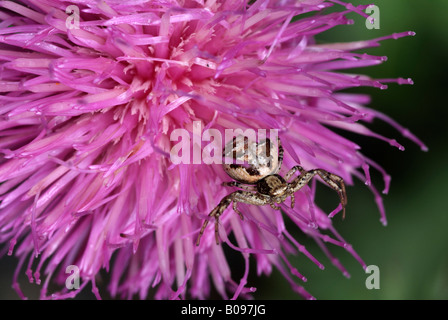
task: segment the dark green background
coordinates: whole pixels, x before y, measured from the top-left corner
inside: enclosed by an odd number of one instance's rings
[[[416,36],[382,42],[380,47],[365,50],[371,54],[388,56],[388,61],[379,66],[355,70],[377,78],[410,77],[416,82],[413,86],[390,84],[388,90],[362,88],[352,92],[365,92],[372,95],[373,101],[370,106],[387,114],[409,129],[427,144],[430,152],[424,152],[389,126],[379,121],[374,121],[370,128],[388,137],[395,137],[407,150],[402,152],[386,143],[371,138],[347,135],[362,146],[362,152],[383,166],[393,176],[389,194],[383,197],[389,224],[384,228],[379,221],[379,213],[371,193],[363,183],[359,182],[348,188],[349,203],[345,221],[335,217],[334,225],[344,238],[351,243],[368,265],[373,264],[380,268],[380,290],[369,290],[364,286],[367,275],[353,257],[341,248],[332,245],[328,246],[352,274],[350,279],[345,278],[328,260],[314,243],[299,233],[294,234],[327,268],[322,271],[302,255],[290,257],[292,262],[309,280],[303,286],[318,299],[448,299],[448,214],[446,206],[448,173],[448,153],[446,148],[447,100],[448,16],[448,0],[382,0],[378,1],[351,1],[355,4],[369,4],[373,2],[380,7],[380,30],[368,30],[365,26],[365,20],[354,14],[355,25],[338,27],[319,36],[318,41],[328,42],[371,39],[393,33],[411,30],[417,32]],[[290,288],[288,282],[275,270],[270,277],[257,278],[252,275],[249,285],[258,287],[255,299],[301,299]],[[0,299],[18,299],[10,286],[16,260],[10,257],[0,259]],[[324,187],[319,187],[317,203],[328,211],[334,206],[335,195]],[[383,187],[381,176],[372,169],[373,179],[380,191]],[[37,285],[29,286],[23,273],[21,284],[37,294]],[[81,298],[94,298],[87,287]],[[254,276],[256,271],[252,263],[251,272]],[[290,232],[294,231],[293,225],[288,225]],[[231,263],[243,263],[237,259]]]

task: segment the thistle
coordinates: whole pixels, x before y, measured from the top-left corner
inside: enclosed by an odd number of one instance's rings
[[[342,207],[326,213],[314,203],[315,182],[295,193],[295,207],[284,206],[284,215],[268,206],[238,206],[244,219],[227,209],[219,219],[221,245],[216,245],[213,227],[206,229],[199,246],[194,245],[203,220],[228,192],[221,184],[229,180],[221,165],[173,163],[169,155],[175,142],[169,138],[175,129],[184,129],[193,134],[196,124],[223,132],[227,129],[277,129],[284,148],[284,167],[320,168],[342,178],[350,189],[354,178],[363,180],[374,194],[384,225],[386,218],[380,194],[371,183],[369,168],[379,170],[384,178],[384,194],[389,190],[390,176],[376,163],[362,154],[358,145],[331,130],[336,128],[378,138],[402,150],[403,146],[396,141],[373,132],[363,125],[376,118],[389,122],[404,136],[426,149],[416,137],[384,114],[368,108],[369,96],[340,92],[344,89],[363,86],[387,89],[387,83],[412,84],[412,79],[376,79],[337,70],[377,65],[385,61],[385,57],[353,52],[378,45],[382,40],[413,36],[412,32],[399,33],[377,39],[343,43],[316,43],[315,36],[331,28],[352,23],[346,16],[353,11],[363,15],[364,6],[355,6],[334,0],[230,1],[201,0],[137,1],[27,1],[0,1],[0,242],[5,244],[5,252],[20,259],[12,285],[23,299],[18,280],[24,270],[30,281],[42,285],[41,299],[61,299],[73,297],[90,282],[96,297],[101,298],[96,282],[102,269],[110,273],[109,293],[114,297],[143,299],[149,295],[157,299],[208,298],[213,288],[224,298],[246,297],[256,290],[248,281],[250,259],[254,259],[258,274],[270,274],[274,266],[302,297],[313,298],[302,285],[306,279],[288,260],[288,254],[303,254],[323,270],[323,265],[285,227],[285,220],[290,219],[302,231],[315,240],[332,262],[347,276],[347,271],[330,252],[328,245],[345,247],[364,268],[363,260],[332,226],[332,218]],[[240,252],[246,265],[242,279],[234,279],[223,246]],[[81,279],[79,289],[70,290],[64,286],[68,265],[78,266]],[[60,292],[48,292],[49,283],[61,284]],[[325,9],[336,5],[341,11],[329,13]]]

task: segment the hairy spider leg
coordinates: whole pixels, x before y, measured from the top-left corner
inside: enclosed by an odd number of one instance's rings
[[[295,195],[293,194],[290,195],[291,201],[291,205],[290,203],[291,208],[294,208],[295,204]]]
[[[286,182],[287,181],[293,176],[295,172],[299,171],[300,173],[305,172],[304,168],[298,165],[293,167],[286,173],[285,178]],[[294,193],[292,193],[290,194],[291,202],[291,208],[294,208],[295,204],[295,197]]]
[[[256,191],[256,186],[252,185],[247,185],[236,181],[233,181],[229,182],[224,182],[223,181],[222,186],[237,187],[243,189],[247,191]]]
[[[296,166],[289,171],[287,177],[290,172],[292,174],[298,170],[302,173],[289,184],[292,192],[296,192],[308,183],[316,174],[320,176],[330,187],[338,193],[343,210],[343,218],[345,218],[345,208],[347,204],[347,198],[345,186],[343,179],[341,177],[322,169],[316,169],[305,171],[300,166]]]
[[[217,207],[212,210],[203,224],[199,233],[196,244],[197,246],[200,244],[200,240],[209,222],[209,218],[215,218],[215,236],[216,244],[219,244],[219,218],[227,207],[233,202],[233,209],[243,220],[243,216],[237,208],[237,202],[262,206],[268,203],[268,198],[252,192],[238,190],[224,197],[220,202]]]
[[[300,171],[300,173],[302,173],[306,171],[302,168],[304,167],[299,166],[295,166],[293,167],[287,172],[285,176],[285,180],[287,181],[293,176],[295,172]]]
[[[275,210],[281,210],[281,207],[276,205],[275,206],[275,202],[271,202],[269,203],[272,209],[273,208]]]

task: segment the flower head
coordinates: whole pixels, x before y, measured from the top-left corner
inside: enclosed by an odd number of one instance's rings
[[[312,237],[343,273],[348,273],[327,248],[326,243],[344,247],[364,266],[364,262],[332,226],[331,219],[341,208],[326,214],[314,204],[315,182],[297,192],[294,209],[284,206],[284,215],[268,206],[239,205],[244,221],[229,209],[221,216],[219,233],[222,245],[215,245],[213,228],[206,229],[199,246],[194,243],[204,218],[230,190],[220,185],[229,179],[221,166],[200,161],[189,164],[171,162],[170,152],[176,143],[169,138],[175,129],[186,129],[194,139],[195,128],[213,128],[222,133],[227,129],[277,129],[285,150],[282,173],[297,164],[309,169],[320,168],[342,177],[349,186],[355,178],[363,179],[373,192],[385,225],[386,219],[380,195],[370,181],[369,166],[382,171],[385,182],[384,193],[388,192],[390,178],[378,164],[362,155],[361,147],[331,130],[337,128],[381,139],[401,149],[398,142],[370,131],[362,124],[376,118],[389,122],[406,137],[425,147],[416,137],[385,115],[367,108],[369,96],[343,93],[343,89],[365,86],[385,89],[388,82],[411,84],[411,79],[372,79],[368,76],[345,73],[338,70],[381,64],[385,58],[352,51],[378,45],[381,40],[413,35],[408,31],[378,39],[345,43],[316,43],[315,36],[338,25],[352,23],[345,15],[353,11],[363,14],[363,6],[356,7],[335,0],[229,1],[200,0],[138,1],[71,1],[72,7],[66,11],[68,3],[54,0],[0,1],[0,91],[0,241],[8,244],[7,253],[19,257],[18,271],[25,270],[31,282],[43,282],[41,298],[72,298],[90,282],[96,296],[101,297],[95,282],[101,269],[111,273],[109,289],[112,296],[146,298],[150,291],[157,298],[208,298],[213,286],[224,299],[244,296],[255,290],[248,281],[250,258],[255,260],[258,274],[269,274],[275,266],[304,298],[313,298],[300,284],[307,279],[288,261],[287,254],[303,254],[323,270],[324,266],[286,230],[284,221],[289,218],[300,230]],[[50,282],[65,283],[65,268],[70,265],[78,266],[82,281],[79,290],[69,291],[66,287],[51,295],[46,291]],[[246,264],[242,279],[234,279],[222,246],[227,246],[241,253]],[[343,11],[329,13],[324,9],[337,5]],[[207,143],[200,139],[191,149],[204,147]],[[13,284],[22,297],[17,273]]]

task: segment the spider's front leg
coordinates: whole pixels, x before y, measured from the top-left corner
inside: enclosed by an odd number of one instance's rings
[[[256,188],[256,186],[252,185],[247,185],[236,181],[233,181],[229,182],[224,182],[221,184],[222,186],[237,187],[247,191],[257,191]]]
[[[296,192],[308,183],[316,174],[320,176],[330,187],[338,193],[343,210],[343,218],[345,218],[345,208],[347,204],[347,198],[344,180],[339,176],[322,169],[316,169],[305,171],[301,167],[297,166],[297,169],[293,168],[290,172],[293,171],[291,175],[297,170],[301,170],[301,174],[296,178],[289,184],[291,188],[292,192]]]
[[[285,180],[288,181],[293,175],[296,171],[300,171],[300,173],[303,173],[305,171],[302,167],[297,165],[297,166],[292,167],[286,174],[285,176]]]
[[[233,209],[243,220],[243,216],[237,208],[237,203],[239,202],[261,206],[267,204],[269,201],[269,199],[258,194],[245,191],[239,190],[232,193],[223,198],[218,205],[218,206],[213,209],[208,216],[208,218],[204,222],[199,233],[196,244],[197,246],[200,244],[200,240],[209,222],[209,218],[215,218],[215,234],[216,244],[219,244],[219,218],[227,207],[233,202]]]

